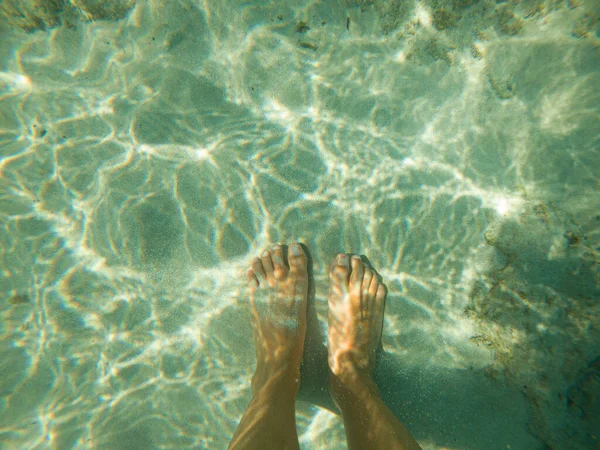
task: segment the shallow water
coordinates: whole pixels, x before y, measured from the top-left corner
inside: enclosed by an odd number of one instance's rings
[[[122,19],[87,22],[81,18],[29,33],[0,22],[0,331],[0,448],[225,448],[249,400],[254,361],[244,276],[251,258],[271,243],[299,240],[308,245],[314,265],[315,304],[322,328],[326,322],[327,265],[339,251],[366,255],[389,287],[383,345],[388,355],[377,373],[383,397],[425,448],[477,449],[594,448],[599,415],[598,308],[600,265],[600,43],[595,2],[545,5],[455,2],[441,10],[429,1],[397,6],[392,2],[290,2],[265,6],[247,2],[139,1]],[[302,448],[346,448],[343,427],[336,414],[299,400],[298,423]]]

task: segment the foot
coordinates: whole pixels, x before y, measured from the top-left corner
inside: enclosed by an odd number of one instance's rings
[[[285,385],[296,394],[300,381],[300,372],[307,322],[308,275],[306,255],[300,245],[296,243],[291,245],[287,251],[283,246],[277,245],[263,252],[261,257],[252,259],[252,269],[248,271],[248,280],[250,287],[250,300],[253,332],[257,355],[257,367],[252,383],[254,392],[274,383]]]
[[[329,383],[330,395],[339,408],[340,397],[349,389],[376,389],[373,379],[373,373],[382,332],[386,292],[385,287],[374,270],[364,264],[361,258],[355,255],[351,258],[344,254],[340,254],[329,269],[330,280],[329,301],[328,361],[331,372]]]

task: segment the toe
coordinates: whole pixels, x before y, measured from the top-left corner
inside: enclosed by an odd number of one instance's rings
[[[352,272],[350,276],[350,284],[352,293],[357,295],[361,294],[364,272],[364,266],[360,257],[356,255],[351,258]]]
[[[332,281],[339,285],[347,285],[350,268],[348,255],[344,254],[339,254],[336,259],[335,263],[331,267],[330,273],[330,277]]]
[[[377,321],[374,325],[372,330],[375,333],[373,337],[375,342],[377,342],[377,347],[373,348],[373,351],[377,352],[377,348],[382,348],[381,338],[382,338],[383,327],[385,306],[386,292],[386,288],[384,284],[379,283],[373,303],[373,312],[375,317]]]
[[[277,280],[281,280],[287,276],[288,270],[288,266],[284,263],[283,252],[283,247],[280,245],[275,245],[272,250],[272,258],[274,270],[274,275]]]
[[[265,270],[263,266],[262,261],[260,258],[256,257],[252,259],[251,267],[254,275],[258,282],[262,281],[266,281],[267,277]]]
[[[381,317],[383,321],[384,310],[385,308],[386,288],[384,284],[379,283],[376,292],[374,299],[374,303],[375,313],[382,316]]]
[[[261,260],[262,266],[264,270],[266,280],[270,286],[274,286],[275,282],[274,267],[271,254],[267,249],[261,255]]]
[[[348,255],[344,254],[339,254],[329,267],[330,284],[329,291],[329,301],[330,307],[334,307],[334,303],[341,301],[348,292],[348,278],[350,269]]]
[[[368,295],[369,297],[374,299],[378,293],[378,289],[381,285],[382,286],[378,279],[374,276],[371,280],[368,290]]]
[[[374,276],[373,272],[370,268],[367,267],[364,269],[364,273],[362,283],[362,296],[366,298],[368,296],[369,288]]]
[[[383,302],[385,299],[385,292],[386,290],[384,285],[383,284],[379,284],[376,293],[376,297],[375,297],[378,302]]]
[[[252,270],[248,270],[247,275],[248,282],[250,287],[254,289],[259,287],[259,281],[254,271]]]
[[[288,259],[291,273],[292,273],[298,277],[302,276],[303,277],[306,273],[307,265],[307,261],[306,256],[304,252],[300,243],[293,243],[288,250]]]

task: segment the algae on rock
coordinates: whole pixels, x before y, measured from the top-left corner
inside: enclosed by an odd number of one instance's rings
[[[117,20],[124,17],[135,5],[135,0],[4,0],[0,5],[0,24],[3,22],[10,27],[17,27],[29,32],[49,29],[62,24],[71,25],[78,19],[87,21],[102,20]]]

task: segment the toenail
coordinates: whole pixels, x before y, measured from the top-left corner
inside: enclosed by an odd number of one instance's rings
[[[338,263],[341,265],[347,265],[348,263],[348,255],[344,254],[338,256]]]
[[[292,255],[296,256],[300,256],[301,254],[301,250],[299,244],[293,244],[291,247],[291,251]]]
[[[269,252],[268,251],[264,251],[261,256],[263,257],[267,257],[269,256]]]

